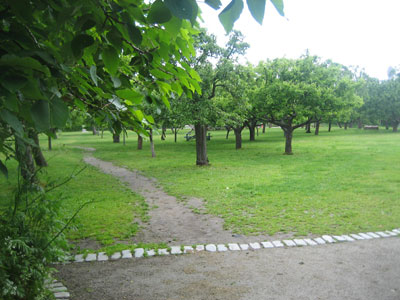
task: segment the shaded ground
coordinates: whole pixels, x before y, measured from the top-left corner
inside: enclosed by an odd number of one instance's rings
[[[391,238],[327,245],[290,248],[285,249],[279,248],[223,253],[200,253],[177,256],[156,257],[141,259],[128,259],[110,262],[76,263],[57,267],[60,271],[56,276],[66,284],[73,300],[150,299],[195,299],[218,299],[222,300],[251,299],[400,299],[400,238]]]
[[[190,207],[194,208],[200,212],[204,210],[202,199],[190,198],[186,204],[178,202],[176,198],[165,193],[161,187],[157,184],[156,180],[145,177],[136,171],[132,171],[116,166],[111,163],[100,160],[88,154],[83,158],[85,162],[99,169],[103,172],[117,177],[120,181],[125,183],[135,192],[141,194],[149,205],[150,209],[149,213],[150,219],[149,224],[141,224],[142,229],[133,239],[134,242],[156,243],[164,242],[176,245],[184,244],[189,245],[197,243],[220,243],[254,241],[262,241],[271,237],[267,236],[247,237],[233,234],[229,231],[223,230],[223,220],[217,217],[204,214],[194,213]],[[274,237],[277,238],[287,237],[290,235],[283,235]],[[82,148],[89,151],[93,151],[93,148]],[[80,246],[84,248],[86,244],[81,242]]]

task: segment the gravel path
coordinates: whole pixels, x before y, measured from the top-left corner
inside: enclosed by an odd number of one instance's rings
[[[130,259],[98,263],[76,263],[57,267],[60,271],[56,276],[65,283],[71,295],[71,300],[105,300],[136,299],[145,300],[168,299],[219,300],[252,299],[348,299],[369,299],[373,300],[400,299],[400,238],[389,238],[307,247],[266,249],[255,251],[243,251],[224,253],[215,253],[201,252],[187,255],[155,257],[135,260]]]
[[[190,207],[193,207],[201,211],[204,211],[203,203],[202,199],[190,198],[185,205],[183,202],[178,202],[176,198],[167,194],[160,188],[155,179],[148,178],[135,171],[131,171],[125,168],[116,166],[110,162],[103,161],[94,157],[89,152],[84,158],[85,162],[99,169],[103,172],[116,177],[134,191],[144,197],[150,208],[149,214],[150,220],[148,224],[142,224],[142,230],[133,239],[134,242],[156,243],[163,242],[170,244],[183,244],[212,243],[245,242],[249,240],[253,241],[256,239],[233,234],[229,231],[223,229],[223,220],[217,217],[205,214],[195,214]],[[265,240],[269,238],[269,235],[257,236],[257,240]],[[84,150],[91,151],[96,150],[92,148],[83,148]],[[291,235],[281,235],[282,239]]]

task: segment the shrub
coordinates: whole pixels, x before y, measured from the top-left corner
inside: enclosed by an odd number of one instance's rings
[[[45,299],[46,293],[44,282],[49,276],[51,270],[50,263],[56,261],[58,257],[62,257],[63,251],[68,246],[62,234],[64,223],[60,221],[58,217],[61,206],[59,197],[50,198],[43,188],[35,184],[28,187],[24,186],[18,188],[10,204],[9,208],[0,215],[0,298],[5,300],[14,299]]]

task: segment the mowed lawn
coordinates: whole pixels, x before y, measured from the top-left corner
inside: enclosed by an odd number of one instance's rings
[[[268,129],[265,134],[260,133],[254,142],[248,141],[248,131],[243,132],[243,149],[235,151],[235,141],[232,133],[227,141],[224,131],[211,131],[212,138],[208,145],[210,167],[195,167],[195,140],[187,142],[183,139],[185,131],[180,131],[177,144],[173,140],[173,136],[169,130],[166,141],[161,141],[160,136],[155,136],[156,158],[152,158],[148,140],[144,143],[142,151],[137,150],[136,134],[130,132],[125,145],[112,143],[111,134],[105,133],[103,139],[90,133],[61,133],[58,140],[53,141],[55,151],[45,151],[46,156],[53,158],[48,162],[58,167],[50,167],[48,173],[65,174],[72,168],[63,169],[63,164],[70,155],[78,162],[83,152],[71,148],[76,145],[97,148],[94,156],[128,168],[140,170],[148,176],[157,178],[166,191],[183,200],[191,196],[204,198],[208,212],[224,219],[226,228],[238,233],[253,235],[264,233],[272,235],[276,233],[292,233],[298,236],[306,236],[312,234],[339,234],[397,228],[400,224],[400,134],[381,129],[377,132],[354,129],[344,130],[335,127],[329,134],[323,126],[319,136],[305,133],[303,129],[295,131],[292,156],[283,155],[284,149],[283,132],[277,128]],[[94,168],[89,168],[90,173],[79,177],[74,185],[74,196],[65,203],[81,202],[84,194],[86,199],[103,199],[103,212],[98,215],[96,206],[83,210],[80,219],[87,223],[96,223],[107,218],[107,213],[115,219],[121,217],[127,223],[133,214],[144,219],[147,208],[140,197],[127,191],[123,186],[108,176],[98,173]],[[134,224],[114,238],[121,239],[136,232]],[[112,237],[116,233],[103,227],[103,236]],[[107,211],[108,206],[117,206],[121,209]],[[98,232],[91,232],[85,236],[99,236]],[[46,146],[44,138],[41,146]],[[105,202],[108,197],[113,200]]]

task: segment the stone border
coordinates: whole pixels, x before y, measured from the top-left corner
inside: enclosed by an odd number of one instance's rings
[[[60,300],[67,300],[70,298],[70,294],[65,286],[60,282],[56,280],[51,281],[53,282],[49,282],[45,283],[45,287],[51,291],[54,295],[55,299]]]
[[[360,240],[366,240],[390,237],[400,235],[400,228],[396,229],[384,231],[352,234],[338,236],[336,235],[322,235],[321,237],[300,239],[289,239],[259,242],[244,244],[231,243],[225,244],[203,244],[187,246],[172,246],[167,249],[152,249],[148,250],[141,248],[136,248],[132,254],[131,250],[124,250],[121,252],[117,252],[108,257],[105,252],[87,254],[86,256],[82,254],[76,255],[69,260],[68,260],[63,263],[79,263],[86,262],[103,261],[149,257],[153,256],[174,255],[199,252],[201,251],[212,252],[220,252],[239,251],[256,250],[270,248],[303,247],[301,246],[313,246],[343,242],[352,242]]]

